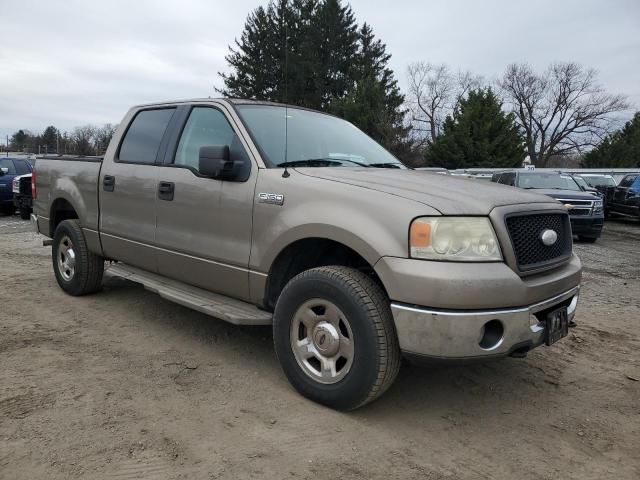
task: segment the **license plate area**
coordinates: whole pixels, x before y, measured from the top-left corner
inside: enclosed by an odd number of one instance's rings
[[[568,335],[568,318],[567,307],[563,306],[548,313],[545,322],[545,342],[547,346],[551,345]]]

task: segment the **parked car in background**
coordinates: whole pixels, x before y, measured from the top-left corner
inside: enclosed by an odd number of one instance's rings
[[[32,173],[32,166],[28,161],[23,159],[5,157],[0,159],[0,211],[5,214],[11,215],[15,212],[15,208],[13,194],[13,181],[16,176]]]
[[[601,234],[604,222],[604,203],[600,196],[590,192],[585,192],[571,175],[552,172],[518,171],[507,171],[494,174],[491,180],[494,182],[539,192],[549,196],[563,203],[569,212],[571,223],[572,232],[585,242],[595,242]]]
[[[29,220],[32,212],[32,173],[16,176],[13,180],[12,188],[14,205],[23,220]]]
[[[581,176],[572,173],[570,174],[575,181],[581,189],[583,191],[593,193],[601,197],[602,199],[602,196],[599,191],[595,188],[589,185]]]
[[[630,216],[640,218],[640,174],[631,174],[624,177],[618,186],[614,189],[613,197],[610,203],[609,210],[611,214]]]
[[[575,175],[575,178],[582,178],[590,186],[594,188],[599,192],[600,192],[604,202],[605,218],[608,214],[609,205],[613,198],[614,192],[617,185],[615,179],[610,175],[602,174],[580,173]]]

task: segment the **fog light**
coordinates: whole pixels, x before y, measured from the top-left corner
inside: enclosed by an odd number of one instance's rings
[[[497,347],[502,343],[504,332],[504,328],[501,322],[497,319],[493,319],[484,324],[480,333],[480,338],[479,345],[482,349],[489,350],[495,349]]]

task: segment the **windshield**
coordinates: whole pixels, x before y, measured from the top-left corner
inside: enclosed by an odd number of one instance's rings
[[[518,187],[533,189],[560,189],[578,191],[582,190],[571,176],[551,173],[523,173],[518,176]]]
[[[355,167],[406,168],[396,158],[364,133],[350,123],[332,116],[297,108],[278,106],[245,104],[236,106],[238,112],[259,150],[268,167],[288,166],[319,166]]]
[[[601,186],[614,187],[616,186],[615,180],[610,176],[606,176],[604,175],[600,176],[592,175],[587,176],[582,177],[590,186],[595,187]]]
[[[577,176],[573,177],[572,177],[575,181],[582,189],[586,189],[590,188],[590,187],[587,183],[584,178]]]

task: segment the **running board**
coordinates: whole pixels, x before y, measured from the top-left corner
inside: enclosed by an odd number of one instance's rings
[[[104,273],[109,276],[122,278],[143,285],[145,289],[155,293],[168,300],[236,325],[272,325],[272,313],[260,310],[251,304],[207,291],[196,287],[130,266],[118,263],[106,267]]]

